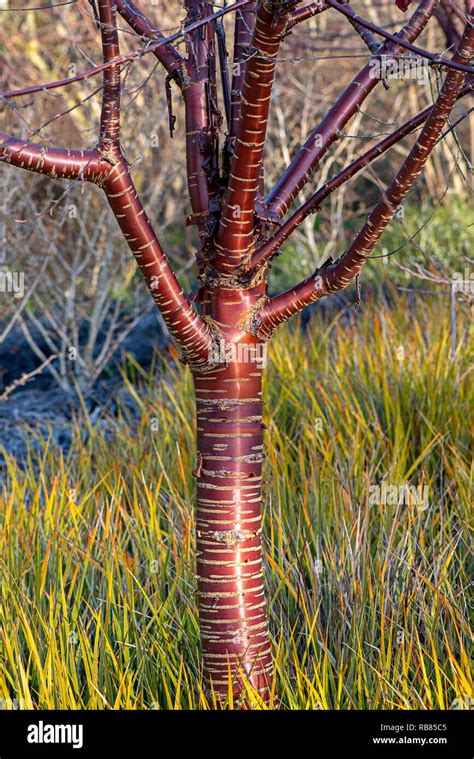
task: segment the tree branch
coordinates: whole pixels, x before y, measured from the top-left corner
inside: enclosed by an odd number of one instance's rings
[[[187,361],[194,370],[204,367],[208,362],[212,339],[209,328],[197,313],[182,290],[170,264],[158,240],[139,198],[125,160],[121,158],[116,164],[106,181],[104,188],[109,203],[155,302],[161,313],[170,333],[181,349]]]
[[[229,135],[234,138],[237,133],[240,120],[241,96],[244,79],[246,64],[254,31],[256,20],[255,14],[257,5],[256,0],[254,0],[245,7],[236,12],[234,32],[234,52],[232,70],[231,99],[231,121]]]
[[[275,215],[282,218],[329,148],[339,137],[340,131],[357,111],[370,93],[377,85],[380,80],[375,77],[371,66],[368,62],[346,89],[326,115],[322,122],[313,130],[267,198],[265,205],[270,216]],[[423,0],[417,9],[397,37],[399,43],[401,39],[411,41],[417,38],[428,22],[439,0]],[[403,48],[388,42],[380,52],[386,54],[396,54]]]
[[[381,45],[376,37],[373,33],[363,26],[359,24],[353,19],[349,18],[349,22],[353,27],[362,40],[366,45],[371,53],[374,54],[378,51],[378,49]]]
[[[114,0],[98,0],[98,10],[105,68],[104,75],[99,147],[91,151],[68,151],[22,142],[0,133],[0,157],[12,164],[53,177],[76,179],[87,179],[103,186],[110,205],[156,303],[171,334],[181,349],[187,362],[197,371],[208,364],[212,341],[210,329],[198,315],[182,290],[141,204],[120,147],[120,78],[119,49]],[[204,59],[198,59],[207,72],[204,78],[197,65],[194,73],[199,84],[204,82],[209,90],[209,56],[204,51]],[[203,38],[208,39],[213,33],[206,24]],[[197,108],[195,114],[200,115]]]
[[[156,303],[172,336],[177,342],[189,364],[195,369],[206,365],[211,347],[211,337],[209,329],[197,314],[183,292],[139,200],[128,169],[123,157],[106,160],[97,150],[75,151],[50,148],[19,140],[0,133],[0,159],[15,166],[56,178],[90,181],[104,188],[107,198]],[[116,164],[111,166],[110,160]]]
[[[215,46],[215,24],[212,3],[205,0],[183,0],[187,14],[185,24],[190,28],[199,20],[209,19],[206,25],[193,30],[186,35],[186,48],[188,55],[185,63],[186,73],[186,85],[184,91],[186,118],[186,153],[188,186],[193,215],[192,221],[197,224],[202,238],[208,235],[208,223],[210,214],[219,210],[217,181],[218,163],[218,141],[217,137],[222,118],[217,106]]]
[[[208,232],[209,215],[218,210],[217,189],[215,182],[218,162],[216,137],[221,121],[221,116],[217,109],[214,39],[215,24],[212,3],[193,0],[185,0],[184,5],[187,12],[185,24],[189,32],[185,35],[187,54],[186,61],[130,0],[119,0],[117,4],[119,12],[131,27],[143,36],[166,43],[154,48],[154,53],[181,89],[184,97],[186,118],[186,148],[188,187],[193,215],[189,221],[197,223],[201,237],[205,238]]]
[[[132,0],[116,0],[117,11],[132,29],[139,35],[147,40],[157,40],[163,43],[158,47],[154,48],[153,53],[168,73],[173,76],[180,89],[183,85],[182,66],[184,60],[172,44],[167,42],[162,34],[143,13]]]
[[[255,209],[259,186],[263,150],[266,133],[271,94],[279,45],[285,30],[291,5],[285,0],[259,0],[256,12],[256,20],[250,56],[246,64],[241,99],[241,109],[233,156],[231,160],[229,179],[215,245],[216,253],[214,264],[218,271],[228,273],[239,266],[253,239]]]
[[[324,0],[319,0],[299,9],[296,9],[290,14],[286,28],[286,32],[290,31],[293,27],[302,22],[330,8]]]
[[[445,36],[447,46],[450,50],[458,44],[460,36],[450,12],[445,3],[441,0],[434,14]]]
[[[207,326],[197,314],[183,292],[139,200],[127,166],[123,158],[115,159],[114,167],[96,150],[64,150],[37,145],[0,133],[0,159],[12,165],[56,179],[82,180],[92,182],[104,188],[107,198],[155,301],[172,336],[181,348],[186,359],[194,369],[207,365],[211,343],[211,335]]]
[[[145,55],[173,42],[184,37],[191,32],[248,4],[251,0],[237,0],[232,5],[222,8],[211,16],[197,21],[188,27],[180,30],[165,38],[153,42],[143,50],[132,52],[118,57],[113,63],[106,62],[73,76],[59,80],[52,81],[36,85],[29,86],[16,90],[12,90],[0,93],[0,98],[7,99],[58,88],[81,81],[84,81],[100,73],[114,65],[119,65],[137,60]]]
[[[99,145],[105,151],[118,147],[120,139],[120,101],[121,91],[120,66],[113,62],[120,56],[116,18],[115,0],[98,0],[98,6],[99,22],[102,44],[103,61],[111,65],[103,71],[103,87]]]
[[[440,55],[435,54],[422,48],[416,46],[407,40],[402,42],[398,36],[390,33],[355,13],[350,7],[341,3],[336,0],[327,0],[329,6],[337,10],[355,24],[369,31],[381,36],[387,40],[399,45],[408,50],[439,65],[444,65],[450,68],[468,73],[472,73],[472,68],[462,63],[452,60],[447,59]]]
[[[422,111],[408,120],[386,137],[370,148],[328,181],[307,199],[305,203],[281,226],[273,237],[253,253],[248,266],[249,269],[256,269],[272,258],[281,246],[308,215],[317,211],[324,200],[338,188],[366,166],[422,124],[430,114],[432,106],[429,106]],[[474,80],[462,87],[458,95],[458,100],[474,90]]]
[[[183,292],[142,205],[120,148],[118,128],[120,117],[120,69],[113,67],[104,71],[104,87],[100,147],[105,153],[112,146],[115,165],[104,186],[107,199],[156,304],[171,334],[181,349],[187,362],[196,370],[208,363],[211,346],[211,336],[209,328],[199,316]],[[212,96],[215,85],[215,63],[213,55],[214,21],[190,33],[186,38],[188,57],[186,64],[187,79],[184,94],[186,109],[186,131],[189,187],[193,210],[198,202],[203,202],[208,213],[209,183],[203,186],[202,179],[209,180],[202,167],[203,140],[197,137],[198,129],[206,138],[211,131],[210,117]],[[119,57],[119,50],[114,0],[99,0],[99,12],[102,34],[104,63]],[[189,24],[212,15],[212,3],[184,0],[188,13],[186,20]],[[192,174],[190,169],[198,166],[200,171]]]
[[[87,181],[102,185],[111,169],[110,165],[97,150],[74,150],[55,148],[29,142],[0,132],[0,161],[37,173],[54,178]]]
[[[222,19],[219,19],[216,23],[216,33],[218,49],[219,64],[223,97],[225,115],[227,128],[230,129],[231,117],[231,86],[229,77],[228,62],[228,54],[225,28]]]
[[[463,86],[465,75],[462,71],[450,69],[439,94],[433,106],[418,139],[414,145],[398,173],[369,215],[365,223],[344,254],[334,264],[330,259],[311,276],[292,289],[272,298],[253,318],[251,330],[262,339],[268,337],[278,325],[300,311],[311,303],[323,297],[346,287],[359,273],[385,228],[407,195],[424,166],[441,134],[447,120]],[[471,60],[474,48],[474,15],[471,15],[457,51],[453,58],[454,62],[465,64]]]

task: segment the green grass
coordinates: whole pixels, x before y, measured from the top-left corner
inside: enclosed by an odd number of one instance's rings
[[[472,692],[468,654],[468,535],[470,472],[468,409],[467,319],[459,319],[455,361],[451,356],[449,298],[417,298],[415,312],[401,296],[392,307],[374,298],[353,323],[319,313],[303,338],[293,323],[272,342],[266,385],[267,452],[264,524],[265,565],[280,708],[288,709],[446,709],[466,704]],[[0,501],[1,606],[0,611],[0,699],[3,705],[42,708],[131,708],[188,709],[207,708],[201,676],[193,559],[194,432],[192,386],[186,369],[161,367],[161,382],[135,368],[125,381],[142,410],[139,422],[134,424],[124,409],[119,418],[91,424],[86,413],[77,425],[74,446],[66,457],[48,442],[22,468],[8,459],[6,482]],[[370,487],[384,480],[391,485],[426,485],[429,495],[427,504],[371,505]],[[89,427],[89,439],[81,442],[80,425]],[[105,423],[115,426],[113,436],[105,434]]]
[[[395,217],[390,223],[373,251],[373,260],[369,260],[360,276],[362,286],[378,284],[381,280],[395,282],[404,286],[412,284],[410,275],[398,268],[396,262],[408,265],[418,263],[427,268],[436,267],[449,278],[456,272],[464,272],[472,247],[472,213],[470,199],[459,196],[446,196],[440,205],[430,200],[419,200],[414,193],[405,201],[403,218]],[[314,226],[320,243],[313,249],[303,243],[296,244],[290,239],[282,248],[283,253],[273,261],[270,276],[270,284],[272,292],[285,290],[315,270],[328,254],[326,246],[331,229],[330,222],[322,223],[320,216],[315,216]],[[365,218],[365,214],[343,221],[344,241],[339,241],[330,252],[333,258],[337,258],[355,235]],[[393,256],[387,254],[397,251]],[[352,211],[358,210],[353,206]]]

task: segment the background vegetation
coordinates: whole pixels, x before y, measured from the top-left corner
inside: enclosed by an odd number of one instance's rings
[[[473,694],[469,663],[468,530],[471,477],[468,429],[468,357],[463,349],[468,322],[460,321],[452,357],[447,303],[442,299],[419,297],[411,306],[403,296],[389,307],[380,294],[356,318],[320,312],[311,319],[304,337],[295,325],[282,332],[271,348],[267,385],[267,489],[264,518],[264,545],[271,625],[281,708],[392,709],[462,708]],[[114,436],[105,435],[101,421],[82,416],[74,427],[75,441],[68,455],[46,442],[22,470],[8,458],[7,483],[0,500],[2,598],[0,625],[0,697],[30,708],[207,708],[201,679],[193,561],[193,481],[189,475],[195,459],[191,378],[184,368],[159,364],[160,380],[130,364],[124,382],[142,411],[137,425],[125,408],[111,420]],[[425,504],[373,505],[369,487],[385,482],[427,487],[428,498]]]

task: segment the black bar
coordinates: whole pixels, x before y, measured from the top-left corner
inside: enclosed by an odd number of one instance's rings
[[[267,759],[271,750],[279,756],[289,753],[288,759],[295,759],[295,754],[310,759],[326,756],[330,759],[346,756],[442,758],[471,759],[473,753],[469,738],[472,733],[472,714],[469,710],[435,711],[285,711],[281,709],[275,712],[253,711],[242,712],[88,711],[32,711],[0,710],[0,759],[21,759],[25,757],[114,757],[128,756],[134,759],[144,756],[183,755],[185,751],[201,754],[209,753],[210,759],[229,750],[254,756],[260,748]],[[70,742],[50,743],[49,738]]]

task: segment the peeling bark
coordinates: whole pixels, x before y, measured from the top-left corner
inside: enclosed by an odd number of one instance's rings
[[[218,271],[229,272],[239,266],[253,242],[257,198],[260,185],[261,169],[276,62],[280,42],[284,34],[290,11],[295,4],[281,0],[269,0],[257,3],[256,20],[248,59],[245,69],[238,123],[226,191],[215,244],[216,255],[214,265]]]
[[[368,216],[366,221],[344,254],[335,263],[330,258],[313,274],[295,287],[272,298],[254,317],[251,330],[262,339],[268,339],[277,326],[319,299],[346,287],[357,277],[387,225],[407,195],[423,168],[440,136],[455,103],[462,89],[466,76],[462,71],[450,69],[438,96],[431,109],[419,136],[399,171]],[[452,60],[467,66],[472,59],[474,50],[474,17],[472,14]]]
[[[265,700],[269,699],[273,670],[266,616],[266,604],[262,573],[261,519],[263,444],[262,359],[264,347],[260,341],[235,325],[244,319],[252,305],[262,296],[261,286],[246,290],[231,288],[205,288],[202,300],[203,312],[219,324],[221,340],[232,347],[232,360],[227,363],[218,362],[208,374],[194,373],[197,410],[197,434],[198,466],[196,472],[197,502],[196,510],[197,572],[202,649],[208,687],[224,699],[228,693],[229,670],[233,678],[234,696],[242,694],[242,677],[246,678]]]
[[[367,63],[346,89],[318,126],[313,130],[265,201],[266,209],[281,218],[285,215],[294,199],[309,180],[315,169],[331,145],[338,139],[341,130],[358,111],[363,103],[380,81],[373,77],[370,63]],[[400,38],[408,42],[415,40],[426,26],[437,5],[440,0],[424,0],[399,34]],[[393,55],[403,52],[403,47],[397,45],[393,42],[387,42],[380,51],[380,54]]]

